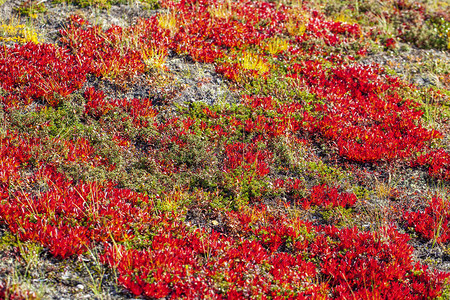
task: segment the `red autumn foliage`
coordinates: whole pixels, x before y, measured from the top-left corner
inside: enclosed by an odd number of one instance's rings
[[[80,183],[75,185],[52,168],[45,167],[43,171],[36,173],[34,180],[45,180],[50,186],[49,190],[38,196],[23,192],[16,192],[0,205],[0,219],[8,225],[9,229],[23,240],[29,240],[39,242],[49,249],[53,255],[63,258],[82,253],[91,246],[92,242],[104,241],[113,238],[118,242],[132,237],[133,233],[129,231],[133,222],[146,222],[150,216],[148,209],[140,209],[137,204],[148,201],[144,196],[125,189],[115,189],[109,184],[103,185],[96,183]]]
[[[398,95],[403,86],[398,80],[381,74],[381,69],[371,66],[335,66],[330,69],[323,68],[323,64],[313,61],[292,65],[290,77],[296,80],[300,88],[306,88],[312,91],[320,98],[326,100],[323,105],[316,104],[315,113],[319,113],[321,117],[314,120],[312,130],[335,144],[340,154],[350,160],[361,162],[372,162],[409,157],[416,151],[422,149],[430,140],[442,136],[436,131],[431,131],[422,127],[419,121],[422,114],[411,100],[404,99]]]
[[[428,166],[428,171],[429,175],[435,178],[444,180],[449,182],[450,178],[450,154],[442,149],[437,149],[426,154],[420,155],[417,159],[412,162],[412,166]]]
[[[403,216],[408,226],[414,228],[414,230],[427,240],[432,240],[439,243],[445,243],[450,241],[450,220],[449,201],[440,197],[433,197],[423,211],[409,212],[405,212]]]
[[[188,165],[176,161],[176,155],[189,150],[189,138],[201,131],[204,139],[212,141],[207,150],[198,150],[219,156],[220,175],[229,174],[230,186],[244,178],[248,181],[273,180],[275,173],[273,146],[274,138],[287,138],[294,144],[309,136],[349,161],[361,163],[402,160],[428,148],[430,142],[442,134],[424,128],[420,123],[421,113],[413,101],[402,96],[408,87],[376,66],[360,65],[337,48],[359,43],[362,34],[359,25],[328,20],[319,12],[309,10],[304,18],[304,32],[288,41],[288,52],[272,57],[260,55],[270,71],[264,74],[243,68],[238,52],[264,48],[265,40],[284,34],[289,21],[287,5],[264,2],[242,1],[229,8],[229,16],[216,16],[212,11],[220,2],[207,0],[161,1],[161,5],[176,15],[177,29],[162,28],[157,15],[126,28],[112,26],[105,31],[74,15],[61,33],[60,46],[31,44],[0,48],[0,72],[1,102],[6,108],[40,101],[56,108],[62,99],[80,88],[86,81],[86,74],[120,81],[148,71],[146,59],[152,49],[166,56],[170,51],[189,56],[195,61],[216,64],[216,71],[233,81],[270,80],[270,72],[279,70],[296,96],[243,96],[240,108],[246,113],[238,114],[230,108],[204,107],[197,112],[201,117],[179,115],[170,118],[160,117],[150,98],[108,100],[103,92],[88,87],[85,91],[84,115],[88,121],[96,120],[100,125],[111,110],[121,116],[120,124],[109,124],[105,130],[124,151],[139,147],[140,162],[151,161],[156,166],[150,171],[171,178],[187,174]],[[102,262],[117,270],[119,282],[134,294],[154,298],[212,298],[223,299],[262,298],[411,299],[436,298],[441,294],[447,274],[431,271],[413,261],[407,235],[401,234],[394,227],[382,228],[377,232],[365,232],[358,229],[317,226],[296,216],[289,216],[281,209],[274,212],[264,206],[224,212],[223,234],[211,229],[199,228],[177,220],[178,216],[154,208],[173,192],[158,186],[159,195],[149,195],[116,186],[113,182],[71,181],[49,162],[34,157],[32,149],[47,138],[33,140],[8,131],[0,140],[0,222],[21,239],[40,243],[53,255],[61,259],[82,254],[94,245],[103,244]],[[299,198],[303,183],[299,178],[275,179],[274,192],[286,189],[286,195],[307,208],[312,205],[329,208],[354,206],[357,200],[354,194],[340,191],[339,186],[315,185],[308,198]],[[422,237],[444,243],[449,241],[447,202],[437,196],[423,212],[405,213],[404,218]],[[51,140],[64,145],[65,152],[57,156],[65,162],[87,164],[93,168],[106,165],[109,160],[98,155],[93,142],[83,137],[64,140],[58,137]],[[417,158],[416,165],[429,166],[430,176],[448,180],[449,153],[440,149]],[[396,3],[399,11],[412,8],[400,1]],[[363,56],[366,50],[359,44],[356,53]],[[287,67],[280,65],[285,55]],[[0,284],[0,297],[5,290]],[[264,193],[264,187],[254,185]]]
[[[68,50],[48,44],[38,44],[28,43],[22,46],[16,45],[11,48],[3,46],[0,49],[0,86],[7,94],[0,97],[1,101],[6,107],[23,105],[27,105],[34,101],[39,100],[44,101],[51,106],[56,106],[60,101],[61,97],[65,97],[81,87],[85,81],[88,70],[82,65],[76,57],[70,54]]]
[[[332,187],[325,185],[317,185],[312,188],[310,197],[305,199],[300,200],[304,208],[307,209],[309,206],[314,205],[324,207],[336,207],[338,206],[346,208],[351,207],[357,202],[356,196],[352,193],[342,193],[338,191],[338,188]]]
[[[323,229],[326,235],[319,237],[311,248],[312,252],[319,258],[322,272],[333,294],[333,298],[342,299],[353,297],[360,299],[371,299],[375,298],[388,299],[412,299],[435,298],[441,293],[441,287],[436,283],[446,278],[449,274],[441,273],[431,275],[426,268],[418,264],[414,265],[411,256],[413,248],[406,243],[409,239],[408,235],[398,233],[395,228],[382,228],[380,232],[361,232],[355,228],[348,228],[338,229],[334,227],[327,227]]]

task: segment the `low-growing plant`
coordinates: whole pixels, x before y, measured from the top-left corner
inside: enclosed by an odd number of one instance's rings
[[[177,20],[175,13],[171,12],[173,13],[168,13],[160,15],[158,18],[158,23],[160,27],[167,30],[171,32],[171,34],[175,34],[178,29]]]
[[[339,228],[346,227],[351,227],[355,225],[354,223],[353,212],[351,208],[347,209],[343,207],[339,206],[338,207],[325,209],[318,212],[322,217],[326,223],[327,224],[333,225]]]
[[[158,0],[142,0],[139,2],[143,3],[145,8],[149,10],[155,10],[160,8],[160,4]]]
[[[17,283],[11,283],[10,281],[4,282],[0,282],[0,296],[4,299],[28,299],[32,300],[36,299],[40,299],[40,297],[35,293],[26,289],[26,288],[22,287],[21,284]]]
[[[450,216],[448,212],[449,201],[444,197],[434,196],[431,200],[423,212],[419,211],[415,212],[405,212],[404,217],[407,225],[411,227],[424,238],[433,242],[433,246],[436,243],[447,243],[450,239],[450,231],[449,226]]]
[[[434,150],[426,154],[420,155],[417,159],[412,161],[412,166],[428,166],[428,174],[433,177],[439,179],[443,180],[448,181],[450,180],[450,171],[449,167],[450,163],[450,154],[446,151],[442,149],[437,149],[439,150]]]
[[[141,52],[143,57],[144,62],[149,69],[150,70],[154,69],[159,70],[163,70],[167,58],[167,54],[162,50],[156,49],[157,48],[152,48],[150,49],[145,49]]]
[[[39,36],[35,29],[32,25],[26,24],[21,24],[13,18],[11,18],[7,24],[4,20],[0,26],[0,42],[11,42],[24,43],[31,42],[37,44],[39,43]]]
[[[44,3],[41,2],[36,0],[25,0],[15,9],[20,15],[25,15],[31,18],[37,18],[37,14],[43,13],[47,11],[46,7],[45,7]]]
[[[267,51],[272,55],[276,55],[288,49],[289,44],[287,41],[280,38],[276,38],[269,40],[267,43]]]
[[[262,58],[257,55],[254,54],[249,52],[245,52],[241,57],[239,60],[239,64],[244,70],[249,71],[254,71],[256,76],[261,76],[268,73],[270,69],[270,65]],[[238,78],[238,81],[244,80],[244,78]],[[248,74],[244,74],[244,76],[246,75]]]
[[[190,194],[178,187],[171,192],[167,192],[158,199],[156,203],[156,208],[166,213],[183,214],[183,212],[187,207],[190,203],[191,200],[189,195]]]
[[[215,6],[211,6],[208,8],[208,12],[215,18],[224,18],[226,19],[232,16],[232,12],[231,1],[228,0],[228,1],[220,3]]]
[[[114,271],[117,282],[136,296],[152,298],[353,298],[437,298],[443,294],[447,275],[415,262],[408,236],[394,225],[405,221],[422,238],[446,244],[446,201],[433,199],[423,212],[411,207],[412,212],[397,214],[407,195],[379,174],[395,173],[401,185],[409,186],[401,181],[423,165],[446,185],[445,123],[437,116],[434,121],[440,125],[433,130],[423,123],[422,105],[412,87],[379,66],[359,63],[358,59],[373,49],[366,40],[380,38],[372,43],[393,48],[406,37],[397,31],[399,21],[415,15],[420,23],[426,17],[424,8],[408,1],[369,2],[344,1],[340,3],[278,3],[259,1],[218,2],[211,0],[178,1],[161,0],[162,10],[129,26],[112,26],[106,30],[77,16],[70,16],[56,44],[1,46],[0,51],[0,97],[3,131],[0,137],[0,224],[19,239],[30,267],[36,256],[22,245],[33,245],[56,259],[74,262],[88,256],[92,259],[76,265],[85,272],[92,292],[101,298],[105,272]],[[235,91],[233,104],[177,103],[190,93],[178,81],[201,88],[207,75],[208,85],[216,87],[219,80],[211,65]],[[163,66],[175,56],[188,59],[185,70],[174,74]],[[148,97],[124,97],[134,87],[144,88]],[[374,13],[385,4],[393,14]],[[209,63],[207,74],[196,71],[203,63]],[[384,17],[384,28],[375,21],[376,17]],[[446,69],[439,64],[429,67],[435,71]],[[152,72],[160,66],[164,72]],[[114,2],[100,1],[106,6]]]
[[[43,252],[43,247],[40,245],[36,243],[30,242],[22,242],[18,239],[18,247],[20,254],[21,258],[24,260],[25,266],[24,276],[28,276],[31,269],[34,269],[39,268],[38,263],[42,250]]]

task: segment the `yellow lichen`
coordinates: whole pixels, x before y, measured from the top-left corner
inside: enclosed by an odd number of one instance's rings
[[[23,43],[32,42],[38,44],[39,42],[39,36],[31,25],[26,25],[20,24],[16,21],[12,19],[8,24],[2,23],[0,26],[0,42],[8,42]]]

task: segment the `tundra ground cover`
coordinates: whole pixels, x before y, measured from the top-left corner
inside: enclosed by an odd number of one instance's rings
[[[0,219],[4,251],[27,266],[5,271],[6,276],[0,278],[0,296],[7,298],[51,297],[52,282],[42,285],[43,291],[22,285],[21,280],[46,278],[29,270],[46,256],[61,263],[95,262],[95,266],[87,269],[92,282],[90,286],[95,298],[117,297],[102,289],[108,279],[137,297],[175,299],[182,298],[367,299],[415,299],[448,297],[449,202],[448,84],[448,71],[439,72],[443,87],[419,87],[378,65],[360,62],[375,50],[398,51],[414,39],[415,46],[445,49],[448,42],[448,8],[400,1],[385,1],[384,6],[394,12],[390,17],[348,2],[347,11],[315,3],[282,3],[255,1],[188,0],[154,2],[161,9],[126,26],[111,25],[106,29],[75,13],[68,16],[53,43],[21,42],[10,38],[0,48],[0,102],[2,106],[0,140]],[[178,81],[169,62],[176,57],[211,66],[234,94],[234,101],[175,101],[187,87]],[[431,42],[421,44],[414,23],[399,24],[399,20],[407,20],[411,13],[439,33]],[[200,77],[195,80],[198,90],[211,83],[211,76]],[[419,255],[428,249],[442,253],[434,260]],[[127,97],[135,88],[145,86],[145,96]],[[373,20],[374,14],[385,21],[385,29]],[[115,3],[94,2],[86,4],[107,6]],[[13,273],[19,273],[19,279],[13,282]],[[435,112],[430,123],[429,111]]]

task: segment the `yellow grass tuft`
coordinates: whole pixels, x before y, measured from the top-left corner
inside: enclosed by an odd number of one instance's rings
[[[250,70],[254,70],[258,72],[258,74],[263,74],[269,71],[270,69],[269,65],[260,57],[258,55],[251,53],[247,52],[242,56],[241,61],[241,66],[245,69]]]
[[[288,17],[288,21],[285,26],[287,31],[289,35],[294,36],[301,36],[305,33],[306,29],[307,19],[308,21],[309,17],[308,13],[299,8],[293,8],[287,12]]]
[[[287,22],[286,28],[290,36],[301,36],[305,33],[306,29],[306,25],[304,23],[291,19],[289,19],[288,24]]]
[[[141,52],[142,58],[144,62],[148,69],[155,69],[159,70],[164,69],[164,66],[167,59],[167,54],[164,50],[160,49],[158,49],[155,47],[150,47],[152,48],[147,48],[142,50]]]
[[[226,19],[233,15],[232,14],[231,4],[229,1],[226,3],[221,3],[215,6],[212,6],[208,8],[208,11],[212,17],[217,18],[224,18]]]
[[[177,21],[176,17],[174,13],[167,13],[165,14],[161,14],[158,18],[158,23],[161,28],[169,30],[172,34],[176,33],[178,29],[177,26]]]
[[[279,38],[273,38],[267,41],[267,49],[270,54],[275,55],[283,51],[287,50],[288,46],[289,48],[289,44],[286,40]]]
[[[358,22],[346,14],[344,13],[339,13],[334,19],[335,22],[347,23],[350,24],[355,24]]]

